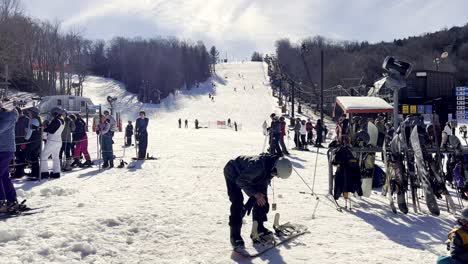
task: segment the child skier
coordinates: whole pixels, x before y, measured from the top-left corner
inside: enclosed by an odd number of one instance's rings
[[[133,128],[132,121],[128,121],[128,125],[126,126],[125,135],[126,140],[125,141],[125,146],[131,146],[132,144]]]
[[[267,214],[269,210],[269,206],[267,196],[267,188],[271,180],[275,176],[284,179],[288,178],[291,174],[292,170],[292,164],[288,159],[269,154],[262,154],[258,156],[240,156],[228,162],[224,168],[224,173],[229,199],[231,201],[229,221],[230,229],[230,242],[234,249],[240,249],[244,247],[244,242],[241,235],[242,220],[246,213],[250,214],[250,210],[253,208],[253,220],[258,222],[258,231],[259,236],[267,236],[272,232],[264,227],[264,222],[267,221]],[[242,189],[250,198],[244,207],[244,200]]]
[[[468,263],[468,207],[466,207],[461,211],[461,215],[456,222],[460,225],[457,226],[449,232],[448,236],[448,240],[446,241],[448,250],[450,251],[450,256],[443,256],[438,258],[437,264],[459,264]]]

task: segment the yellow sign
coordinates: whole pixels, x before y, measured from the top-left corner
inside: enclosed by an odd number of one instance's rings
[[[416,114],[417,112],[417,105],[410,105],[410,114]]]
[[[402,105],[402,113],[404,114],[408,114],[409,112],[409,105]]]

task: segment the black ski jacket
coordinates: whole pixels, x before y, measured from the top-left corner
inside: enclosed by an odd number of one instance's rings
[[[75,130],[73,134],[73,139],[74,141],[78,141],[82,139],[86,136],[86,125],[85,121],[81,118],[78,118],[75,122]]]
[[[258,156],[240,156],[228,162],[224,169],[224,176],[229,180],[234,183],[245,192],[248,196],[252,196],[257,192],[266,193],[266,190],[270,182],[273,177],[271,172],[276,162],[279,158],[279,156],[268,154],[261,154]]]
[[[133,125],[127,125],[126,127],[125,136],[127,137],[131,137],[133,134]]]
[[[351,151],[348,147],[340,147],[335,153],[332,162],[333,164],[338,165],[335,175],[334,192],[334,199],[338,200],[342,193],[347,192],[353,193],[356,192],[360,197],[363,194],[361,186],[361,175],[359,163],[357,159],[355,159]]]

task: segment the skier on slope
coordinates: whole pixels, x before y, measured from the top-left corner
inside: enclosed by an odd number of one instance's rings
[[[138,159],[142,159],[142,160],[146,158],[146,154],[148,142],[148,136],[147,129],[149,121],[149,120],[146,116],[146,115],[145,111],[141,110],[139,114],[140,116],[141,117],[137,118],[135,126],[136,138],[138,142]]]
[[[468,207],[465,207],[461,212],[461,216],[457,220],[458,225],[449,232],[448,237],[447,244],[447,248],[450,252],[450,256],[442,256],[437,259],[437,264],[459,264],[468,263]]]
[[[267,189],[271,179],[275,176],[284,179],[288,178],[291,174],[292,170],[292,164],[288,159],[269,154],[263,154],[256,156],[240,156],[228,162],[224,168],[224,174],[226,182],[229,199],[231,203],[229,220],[230,232],[230,242],[234,249],[240,248],[244,248],[244,242],[241,236],[242,220],[246,213],[249,214],[253,207],[252,219],[258,223],[258,227],[257,231],[260,236],[266,236],[271,234],[271,231],[264,227],[264,222],[267,221],[267,215],[269,208],[267,193]],[[250,197],[248,201],[244,206],[242,190]]]
[[[54,107],[50,112],[53,118],[51,122],[47,126],[44,130],[45,133],[47,133],[46,142],[43,150],[41,154],[41,162],[40,166],[41,174],[41,178],[49,178],[49,176],[52,178],[60,178],[60,162],[59,155],[60,149],[62,145],[62,132],[64,128],[65,124],[64,120],[62,119],[62,115],[64,112],[60,107]],[[51,175],[49,172],[48,165],[48,160],[49,156],[52,156],[53,163],[53,167]]]

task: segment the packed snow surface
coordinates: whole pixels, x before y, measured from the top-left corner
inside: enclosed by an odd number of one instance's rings
[[[272,112],[280,113],[265,76],[266,65],[259,63],[233,63],[218,65],[216,74],[212,80],[166,98],[160,105],[144,104],[138,102],[135,96],[125,91],[119,83],[103,78],[89,77],[85,83],[84,95],[90,97],[94,103],[105,105],[107,95],[119,97],[117,107],[124,117],[124,125],[137,117],[139,109],[145,110],[149,118],[149,153],[159,160],[136,163],[134,168],[117,168],[99,171],[97,166],[86,169],[76,169],[59,179],[40,182],[15,182],[20,198],[27,198],[30,207],[47,206],[42,213],[0,221],[0,263],[269,263],[422,263],[434,263],[438,255],[446,254],[444,240],[456,219],[445,211],[445,205],[440,201],[442,212],[440,218],[426,214],[392,214],[387,201],[376,189],[370,198],[353,199],[353,211],[338,212],[331,200],[327,199],[328,177],[326,149],[320,149],[317,157],[315,147],[309,152],[292,151],[291,160],[300,175],[312,186],[315,165],[317,169],[314,190],[319,197],[298,193],[309,191],[296,173],[286,180],[274,180],[275,199],[282,222],[291,222],[306,225],[311,232],[250,261],[240,260],[231,254],[228,223],[229,205],[223,173],[223,168],[227,161],[239,155],[254,155],[262,152],[265,140],[262,131],[262,124]],[[123,133],[116,133],[114,147],[117,165],[121,157],[128,162],[135,156],[135,148],[123,149]],[[242,129],[236,133],[233,129],[218,129],[215,122],[229,119],[241,124]],[[246,216],[243,232],[247,245],[251,246],[249,239],[251,219]],[[89,132],[90,152],[96,159],[96,135]],[[178,128],[178,118],[189,119],[189,129]],[[196,117],[205,128],[196,130],[193,123]],[[213,103],[208,97],[208,92],[216,96]],[[269,226],[275,212],[270,211]],[[271,188],[268,199],[273,202]],[[291,149],[294,141],[287,140]]]

